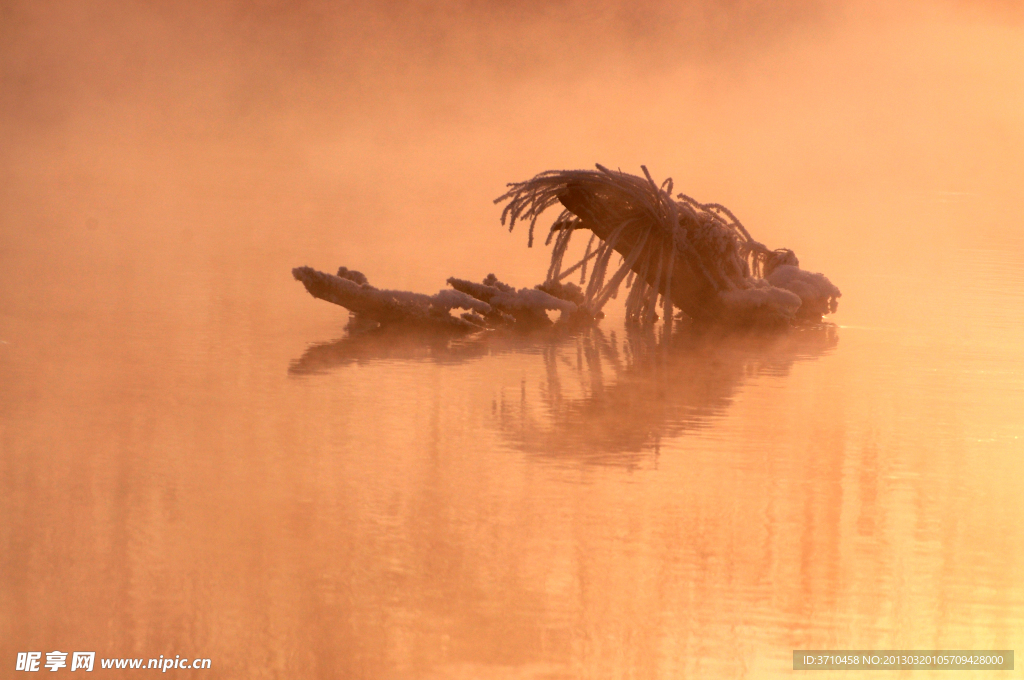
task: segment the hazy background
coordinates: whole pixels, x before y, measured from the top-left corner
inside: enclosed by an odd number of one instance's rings
[[[0,665],[20,651],[95,649],[100,656],[194,654],[213,658],[213,677],[765,677],[785,674],[793,647],[1023,648],[1021,443],[1024,438],[1024,214],[1024,10],[1018,2],[472,2],[343,4],[320,2],[0,2]],[[637,173],[641,164],[695,198],[726,204],[766,246],[794,248],[805,268],[826,273],[844,292],[834,327],[791,337],[713,342],[684,338],[665,365],[646,361],[645,339],[628,339],[612,314],[601,336],[437,347],[414,340],[381,346],[344,340],[345,311],[309,297],[289,272],[295,266],[361,269],[376,286],[435,292],[449,275],[478,280],[490,272],[521,287],[543,279],[548,252],[498,224],[503,185],[543,171],[598,163]]]
[[[637,173],[641,162],[691,195],[727,204],[766,244],[794,248],[809,267],[841,275],[846,261],[898,241],[901,248],[1006,239],[998,223],[1021,183],[1024,81],[1020,6],[1016,3],[770,3],[738,2],[366,3],[272,2],[2,3],[3,227],[6,276],[21,277],[32,260],[80,277],[117,262],[166,284],[199,266],[199,252],[221,258],[224,275],[238,268],[240,258],[263,257],[248,275],[267,279],[262,296],[289,282],[287,265],[356,266],[381,285],[440,287],[448,274],[475,278],[492,270],[523,285],[537,278],[543,256],[523,252],[522,238],[502,236],[491,201],[507,183],[550,168],[591,167],[595,161]],[[28,256],[44,230],[64,246]]]

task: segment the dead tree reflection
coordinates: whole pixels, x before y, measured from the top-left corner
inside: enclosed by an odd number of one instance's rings
[[[496,428],[512,447],[544,458],[630,466],[655,465],[661,441],[703,428],[726,414],[739,388],[759,376],[786,376],[795,362],[827,355],[838,343],[837,327],[828,323],[771,333],[725,331],[678,324],[670,337],[631,325],[618,334],[591,328],[573,333],[550,329],[527,335],[486,333],[454,338],[449,334],[399,328],[379,328],[366,332],[352,332],[339,340],[310,346],[288,369],[293,377],[324,373],[349,365],[375,361],[422,361],[455,365],[504,354],[541,355],[543,364],[542,378],[496,385],[492,405]]]
[[[376,361],[401,360],[426,360],[446,364],[458,363],[483,357],[491,351],[488,337],[480,334],[454,338],[451,334],[419,328],[400,327],[379,327],[363,332],[354,330],[338,340],[310,345],[303,354],[292,362],[289,368],[289,375],[296,376],[320,374],[348,365]]]
[[[786,375],[797,360],[817,358],[831,351],[838,342],[837,327],[828,323],[777,334],[700,332],[686,326],[668,338],[628,327],[620,342],[614,333],[606,335],[596,328],[561,343],[552,343],[544,349],[545,379],[533,399],[524,385],[517,395],[505,391],[494,405],[500,431],[514,447],[539,456],[601,464],[644,466],[656,464],[661,441],[704,427],[726,413],[738,389],[757,376]]]

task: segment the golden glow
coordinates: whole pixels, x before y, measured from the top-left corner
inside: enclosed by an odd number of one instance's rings
[[[1019,187],[1024,185],[1024,26],[1014,3],[833,4],[713,4],[455,3],[338,11],[315,3],[20,3],[0,9],[0,501],[0,664],[27,650],[94,650],[99,657],[179,654],[212,658],[210,677],[382,678],[761,677],[789,675],[792,648],[1024,648],[1022,449],[1024,438],[1024,262]],[[729,206],[767,246],[794,248],[806,268],[825,272],[844,292],[834,327],[780,338],[677,336],[670,350],[626,333],[613,313],[598,333],[568,338],[476,338],[449,345],[416,338],[344,340],[345,312],[310,298],[290,276],[292,266],[356,267],[377,286],[435,292],[449,275],[481,280],[489,271],[520,287],[541,280],[547,252],[500,228],[493,200],[507,183],[544,169],[596,163],[673,177],[678,190]]]

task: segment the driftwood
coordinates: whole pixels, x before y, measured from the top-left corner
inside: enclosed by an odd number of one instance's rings
[[[580,269],[580,284],[587,283],[584,304],[595,313],[617,294],[622,283],[632,289],[626,300],[627,318],[645,325],[653,322],[659,297],[666,321],[671,321],[676,307],[692,319],[735,325],[785,325],[797,319],[820,320],[822,314],[835,311],[840,291],[823,275],[801,270],[795,254],[787,249],[770,250],[752,238],[747,230],[729,210],[718,204],[703,204],[681,193],[673,198],[671,178],[657,186],[647,171],[640,177],[598,166],[597,170],[547,171],[525,182],[509,184],[510,190],[495,202],[507,202],[501,218],[512,230],[517,220],[530,220],[529,245],[538,219],[546,209],[559,203],[564,209],[551,226],[546,243],[554,242],[547,282],[559,281]],[[562,262],[574,232],[581,230],[593,232],[582,259],[563,271]],[[621,264],[607,277],[609,262],[613,252],[622,255]],[[587,282],[588,264],[592,271]]]
[[[747,326],[788,325],[798,320],[820,321],[822,315],[835,311],[841,293],[824,275],[800,269],[796,255],[789,249],[770,250],[755,240],[730,211],[719,204],[702,204],[682,194],[673,197],[671,178],[658,186],[644,167],[643,178],[598,166],[596,171],[546,171],[525,182],[509,184],[510,190],[495,202],[507,202],[500,220],[512,229],[518,219],[530,221],[528,245],[532,246],[536,221],[546,209],[560,203],[563,209],[551,227],[545,244],[554,244],[546,281],[533,288],[514,289],[491,275],[481,283],[449,278],[450,288],[433,295],[373,288],[363,274],[342,267],[335,276],[301,266],[292,272],[313,296],[348,308],[356,321],[379,325],[407,324],[461,333],[487,328],[532,328],[551,324],[547,311],[560,311],[559,323],[592,323],[603,316],[602,308],[624,286],[630,290],[625,301],[627,320],[646,326],[658,319],[659,300],[665,322],[670,325],[677,309],[694,321]],[[564,269],[562,263],[574,234],[582,229],[592,233],[581,260]],[[578,271],[580,287],[563,280]],[[622,256],[617,268],[608,268],[613,254]],[[466,310],[456,317],[451,310]]]
[[[362,273],[342,267],[333,275],[303,266],[292,270],[294,278],[303,283],[309,293],[315,297],[344,307],[353,313],[355,324],[390,325],[404,325],[460,333],[472,332],[486,328],[512,327],[529,329],[553,324],[546,312],[552,310],[561,312],[558,322],[565,324],[589,318],[587,310],[580,308],[573,298],[582,300],[582,292],[574,285],[517,290],[500,281],[492,273],[481,284],[454,278],[447,279],[453,289],[445,289],[432,296],[404,291],[386,290],[373,287]],[[452,315],[453,308],[467,310],[457,317]]]

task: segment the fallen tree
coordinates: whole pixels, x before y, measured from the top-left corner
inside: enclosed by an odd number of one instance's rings
[[[308,267],[297,267],[291,272],[314,297],[342,306],[352,312],[356,325],[368,322],[381,325],[403,324],[423,328],[427,327],[459,333],[499,327],[533,328],[551,324],[547,310],[560,311],[559,323],[567,323],[590,317],[588,310],[579,306],[572,298],[583,299],[577,286],[525,288],[518,290],[500,281],[492,273],[481,284],[449,277],[448,282],[452,289],[445,289],[432,296],[412,292],[381,289],[372,286],[362,273],[341,266],[336,275],[327,274]],[[457,317],[450,314],[453,309],[467,310]]]
[[[789,249],[771,250],[755,240],[729,209],[717,204],[703,204],[681,193],[673,198],[671,178],[658,186],[644,167],[644,178],[598,166],[596,170],[547,171],[525,182],[509,184],[509,191],[494,202],[506,203],[500,220],[512,230],[517,221],[530,221],[528,246],[533,246],[535,226],[542,213],[558,203],[563,209],[550,228],[545,243],[554,246],[545,282],[535,287],[516,290],[491,275],[480,284],[450,277],[451,287],[432,296],[373,288],[362,274],[343,268],[334,276],[303,266],[292,271],[313,296],[344,306],[358,317],[383,325],[401,323],[467,332],[486,327],[533,327],[551,323],[546,311],[560,311],[559,323],[591,322],[603,316],[601,310],[624,286],[630,290],[625,301],[628,321],[647,326],[658,319],[657,307],[670,325],[677,309],[694,321],[739,325],[783,326],[799,320],[820,320],[822,315],[836,311],[840,291],[824,275],[800,269],[796,255]],[[566,268],[562,265],[573,235],[580,230],[592,232],[581,259]],[[578,271],[580,286],[563,281]],[[614,253],[622,257],[616,268],[610,266]],[[466,310],[457,317],[450,314],[452,309]]]

